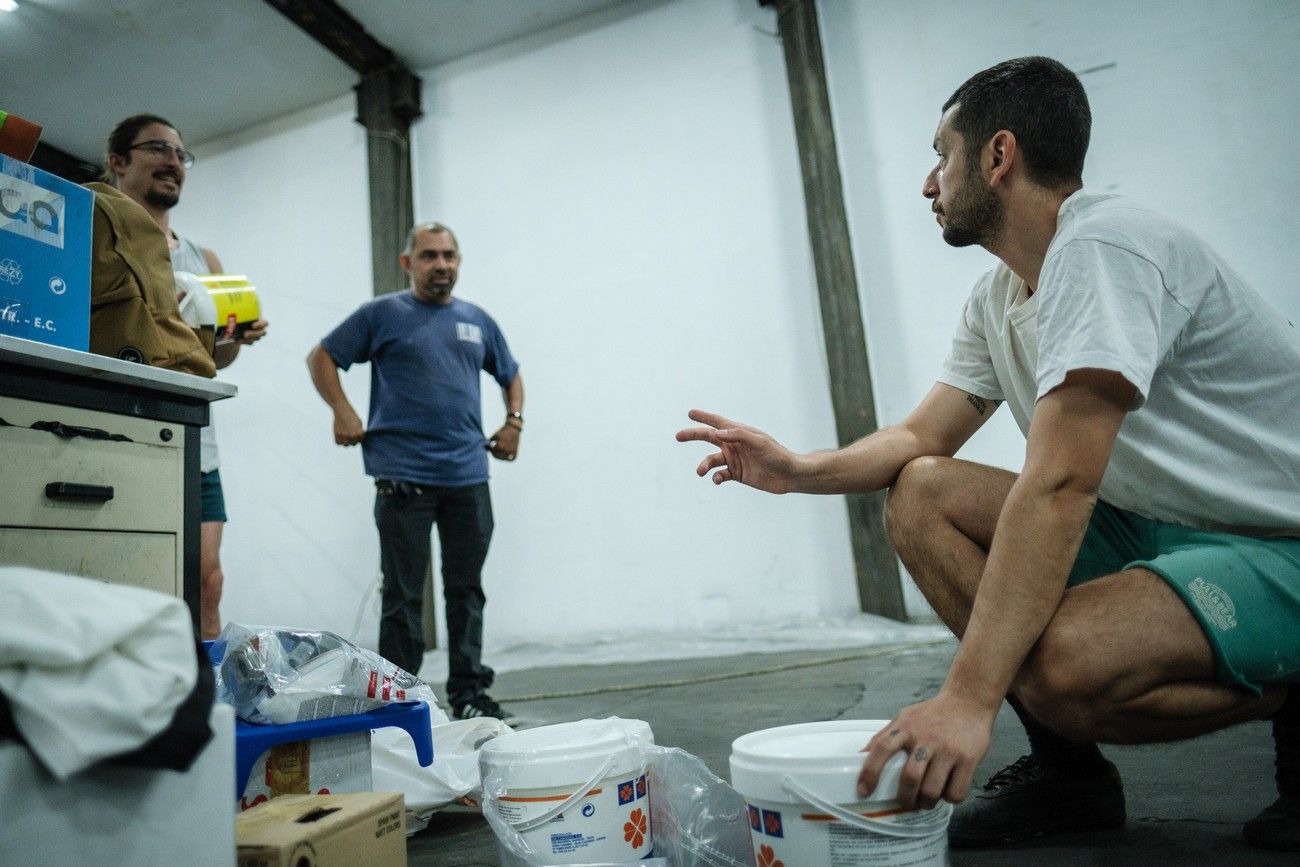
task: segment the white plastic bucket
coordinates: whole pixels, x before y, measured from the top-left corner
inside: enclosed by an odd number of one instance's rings
[[[650,727],[644,721],[613,718],[601,720],[584,720],[507,733],[485,743],[479,752],[484,791],[484,809],[503,850],[503,862],[553,865],[632,862],[650,857],[653,850],[645,749],[654,743]]]
[[[919,867],[940,867],[947,864],[947,827],[952,805],[943,802],[931,809],[901,809],[896,800],[899,778],[906,754],[896,755],[886,764],[876,790],[865,801],[856,794],[856,781],[866,756],[862,751],[872,736],[889,722],[882,720],[844,720],[777,727],[751,733],[734,740],[729,761],[733,787],[746,799],[756,863],[761,867],[875,867],[904,864]]]

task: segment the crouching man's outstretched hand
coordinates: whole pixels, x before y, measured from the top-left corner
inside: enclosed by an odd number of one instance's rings
[[[705,441],[721,450],[706,457],[698,466],[696,472],[701,478],[713,470],[712,479],[715,484],[734,481],[771,493],[783,494],[795,490],[795,482],[799,469],[799,457],[781,445],[769,435],[753,427],[737,423],[719,415],[701,410],[690,410],[688,418],[708,426],[684,429],[675,434],[678,442]]]

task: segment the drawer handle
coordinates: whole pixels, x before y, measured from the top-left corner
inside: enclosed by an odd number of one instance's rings
[[[128,442],[133,442],[130,438],[120,434],[113,434],[101,429],[81,426],[67,425],[57,421],[37,421],[30,425],[31,429],[42,431],[47,431],[65,439],[83,437],[91,439]]]
[[[115,492],[113,486],[107,486],[65,482],[51,482],[46,485],[45,494],[49,499],[56,500],[93,501],[106,502],[114,498]]]

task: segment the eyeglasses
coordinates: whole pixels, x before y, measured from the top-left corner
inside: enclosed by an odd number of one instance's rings
[[[195,158],[193,154],[183,148],[161,140],[150,140],[130,146],[127,150],[142,150],[161,160],[165,160],[174,153],[186,169],[190,168],[194,164]]]

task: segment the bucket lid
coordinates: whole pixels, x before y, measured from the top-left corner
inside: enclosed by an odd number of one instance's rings
[[[479,762],[485,783],[491,773],[506,788],[559,788],[581,784],[595,774],[612,756],[615,760],[609,774],[638,772],[644,765],[643,749],[654,744],[651,728],[645,721],[613,718],[587,719],[506,733],[484,743],[480,749]]]
[[[782,784],[782,778],[788,776],[824,800],[837,804],[892,801],[896,799],[901,770],[907,756],[901,752],[886,763],[875,791],[865,800],[856,793],[856,780],[868,755],[863,751],[869,739],[888,724],[889,720],[838,720],[791,725],[758,731],[741,736],[733,742],[730,763],[732,785],[743,797],[787,803],[797,800]]]

